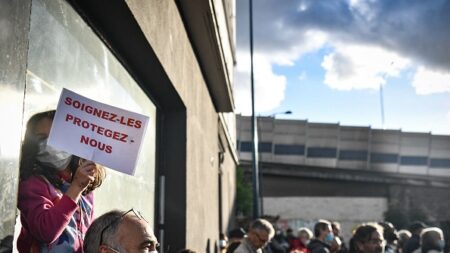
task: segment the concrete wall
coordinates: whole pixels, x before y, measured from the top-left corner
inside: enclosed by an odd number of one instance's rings
[[[450,203],[447,201],[450,197],[450,190],[447,188],[442,188],[434,186],[424,187],[404,187],[395,185],[389,186],[389,205],[395,208],[405,211],[404,216],[408,215],[406,211],[417,211],[425,215],[430,223],[437,224],[450,221]]]
[[[280,224],[290,227],[295,230],[302,226],[309,227],[313,232],[313,226],[318,219],[326,219],[332,221],[336,221],[340,222],[343,236],[347,241],[351,236],[351,231],[357,225],[364,222],[377,221],[383,220],[383,214],[387,209],[388,204],[386,198],[376,197],[369,198],[367,197],[275,197],[264,197],[264,210],[267,215],[281,215]]]
[[[219,176],[221,177],[221,198],[222,202],[221,207],[220,228],[221,232],[225,233],[234,228],[235,222],[235,210],[236,188],[236,177],[235,160],[231,152],[226,152],[224,156],[222,164],[220,166]]]
[[[186,211],[179,210],[186,216],[186,247],[202,253],[206,248],[212,250],[219,233],[219,208],[218,204],[219,188],[218,176],[219,170],[219,116],[215,109],[198,63],[177,6],[175,2],[162,0],[156,1],[150,1],[128,0],[127,3],[145,35],[186,107],[186,148],[187,152],[186,161]],[[226,146],[226,152],[225,159],[222,165],[224,172],[223,176],[227,185],[223,191],[225,196],[224,203],[224,223],[228,223],[234,194],[233,188],[234,180],[233,174],[236,162],[230,154],[230,147]]]

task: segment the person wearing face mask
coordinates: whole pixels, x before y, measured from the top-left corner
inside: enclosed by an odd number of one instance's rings
[[[423,229],[420,235],[420,248],[414,251],[413,253],[443,253],[444,251],[445,243],[442,230],[440,228],[434,227],[431,227]]]
[[[297,234],[298,242],[291,250],[292,253],[309,253],[307,246],[313,236],[312,231],[309,229],[305,227],[302,227],[298,229]]]
[[[314,237],[307,246],[307,250],[308,249],[310,253],[330,253],[330,245],[334,238],[331,227],[331,223],[329,221],[325,220],[320,220],[315,224],[314,229]]]
[[[18,204],[22,226],[17,242],[17,248],[20,253],[25,252],[83,252],[83,244],[84,236],[93,218],[93,195],[92,191],[100,185],[105,176],[104,168],[93,163],[46,145],[55,113],[55,110],[34,114],[27,123],[25,136],[22,145],[20,168],[20,176]]]

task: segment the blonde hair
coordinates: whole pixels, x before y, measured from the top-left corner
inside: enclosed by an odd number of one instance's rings
[[[90,183],[87,187],[83,192],[84,196],[85,195],[91,192],[100,186],[102,186],[101,185],[103,181],[106,176],[106,171],[104,167],[100,165],[96,164],[96,172],[94,177],[94,181]]]

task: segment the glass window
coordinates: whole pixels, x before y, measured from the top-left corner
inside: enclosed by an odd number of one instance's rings
[[[261,153],[271,153],[272,151],[272,143],[270,142],[259,142],[258,145],[258,151]],[[240,151],[243,152],[252,152],[253,148],[253,146],[252,142],[251,142],[244,141],[240,142]]]
[[[309,147],[308,150],[307,157],[316,158],[336,158],[337,150],[336,148],[325,148],[313,147]]]
[[[261,153],[271,153],[272,151],[272,143],[270,142],[259,142],[258,145],[258,151]]]
[[[17,190],[19,170],[19,162],[21,139],[21,128],[23,112],[23,102],[25,79],[26,53],[28,33],[29,12],[29,5],[24,1],[0,1],[0,100],[0,116],[1,120],[0,143],[0,241],[6,243],[5,237],[13,235],[16,213]]]
[[[435,168],[450,168],[450,159],[443,159],[435,158],[431,158],[430,161],[430,167]]]
[[[240,143],[240,151],[245,152],[252,152],[252,142],[249,142],[243,141],[241,142]]]
[[[371,163],[397,163],[398,161],[398,155],[396,154],[378,153],[372,153],[370,157],[371,157],[370,159]]]
[[[150,120],[136,168],[135,176],[130,176],[108,169],[105,181],[95,192],[95,213],[98,215],[115,208],[127,210],[133,207],[139,210],[147,217],[154,217],[155,159],[155,131],[156,107],[126,70],[92,30],[72,8],[69,4],[62,0],[34,0],[32,6],[29,42],[28,67],[26,77],[26,85],[24,119],[24,125],[30,116],[38,112],[55,108],[60,94],[63,87],[95,100],[149,116]]]
[[[421,166],[427,165],[428,161],[428,157],[420,156],[401,156],[400,160],[402,165],[423,165]]]
[[[362,161],[366,161],[368,152],[364,150],[340,150],[339,155],[339,159],[342,160],[347,160]]]
[[[295,145],[279,144],[275,144],[274,151],[275,154],[280,155],[304,155],[305,150],[305,146],[303,145]]]

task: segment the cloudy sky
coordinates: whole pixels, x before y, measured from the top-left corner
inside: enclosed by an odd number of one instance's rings
[[[287,0],[254,0],[254,60],[257,115],[267,115],[288,110],[292,111],[293,115],[278,115],[277,118],[306,119],[312,122],[323,122],[383,128],[380,105],[380,86],[382,86],[385,118],[384,128],[408,131],[431,132],[435,134],[450,134],[450,0]],[[237,112],[246,115],[251,114],[250,87],[250,72],[248,0],[237,0],[237,62],[235,76],[235,91]]]

